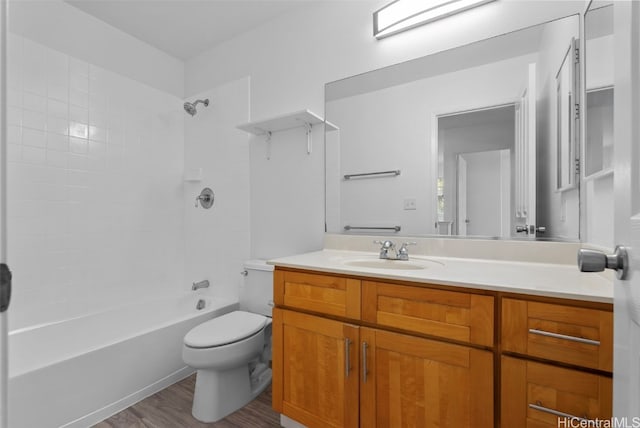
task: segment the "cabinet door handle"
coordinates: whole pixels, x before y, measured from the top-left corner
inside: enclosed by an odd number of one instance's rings
[[[367,351],[368,345],[365,341],[362,344],[362,361],[363,379],[363,383],[367,383],[367,376],[368,372],[367,365]]]
[[[540,330],[534,329],[529,329],[529,334],[535,334],[550,337],[572,341],[587,344],[598,346],[600,345],[600,341],[567,335]]]
[[[350,366],[350,349],[351,341],[349,338],[345,338],[345,377],[349,377],[351,367]]]
[[[590,420],[585,418],[576,416],[568,413],[563,412],[553,409],[542,406],[542,402],[538,401],[537,400],[536,404],[528,404],[529,408],[553,415],[559,417],[566,418],[572,420],[576,420],[582,422],[589,422]]]

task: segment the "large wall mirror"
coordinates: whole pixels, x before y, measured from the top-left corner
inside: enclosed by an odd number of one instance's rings
[[[465,236],[472,237],[578,240],[580,228],[579,173],[576,164],[579,130],[576,105],[579,101],[579,72],[575,51],[579,37],[580,21],[576,15],[326,84],[325,117],[340,130],[326,133],[326,219],[328,233],[347,233]]]

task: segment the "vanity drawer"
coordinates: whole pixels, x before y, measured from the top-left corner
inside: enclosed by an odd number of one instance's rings
[[[505,298],[502,301],[502,331],[501,335],[503,351],[513,352],[585,367],[612,372],[613,328],[613,313],[608,311],[515,299]]]
[[[494,342],[494,297],[490,296],[436,289],[426,287],[398,285],[371,281],[362,281],[362,319],[380,326],[384,326],[480,345],[493,346]]]
[[[353,319],[360,319],[360,295],[361,280],[328,275],[275,269],[274,274],[274,301],[276,305],[330,315]]]
[[[526,427],[533,428],[567,426],[570,416],[592,420],[596,419],[609,420],[612,415],[612,379],[608,377],[505,356],[503,356],[501,366],[501,427]]]

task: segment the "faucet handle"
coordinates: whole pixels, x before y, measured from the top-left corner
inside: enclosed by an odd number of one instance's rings
[[[383,241],[379,240],[374,240],[373,243],[381,245],[382,248],[380,249],[387,249],[394,248],[395,246],[395,245],[392,241],[388,240]]]
[[[417,243],[415,242],[403,242],[397,254],[399,260],[408,260],[409,254],[407,247],[408,246],[413,245],[417,245]]]
[[[388,240],[383,241],[379,240],[374,240],[376,241],[372,241],[376,244],[381,244],[379,258],[382,259],[388,259],[388,253],[389,249],[395,249],[395,245],[392,241]]]
[[[408,249],[405,247],[413,245],[417,245],[417,242],[403,242],[401,246],[400,251],[405,251]]]

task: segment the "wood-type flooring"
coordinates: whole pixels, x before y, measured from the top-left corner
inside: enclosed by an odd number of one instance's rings
[[[271,391],[270,387],[255,400],[243,408],[215,423],[202,423],[195,419],[191,413],[192,400],[195,383],[195,374],[147,398],[103,421],[94,426],[94,428],[202,428],[206,427],[217,428],[275,428],[280,427],[279,416],[271,407]]]

